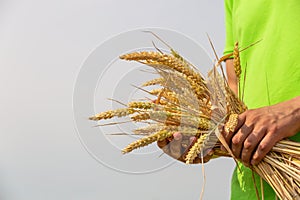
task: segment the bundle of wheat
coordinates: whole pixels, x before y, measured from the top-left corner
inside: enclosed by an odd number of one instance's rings
[[[187,147],[184,159],[187,164],[191,164],[198,155],[203,153],[208,149],[214,149],[216,155],[229,155],[233,157],[230,150],[223,137],[220,133],[223,128],[227,131],[233,130],[237,124],[237,116],[247,109],[243,103],[230,89],[223,73],[219,73],[217,68],[223,69],[220,64],[221,58],[212,69],[205,79],[201,74],[192,64],[187,61],[172,49],[169,53],[163,53],[160,51],[146,52],[134,52],[120,56],[121,59],[140,62],[155,69],[160,77],[149,81],[143,84],[144,87],[156,85],[161,87],[147,92],[155,97],[153,101],[148,101],[130,102],[125,108],[103,112],[89,118],[96,121],[109,119],[115,117],[122,117],[129,116],[132,122],[151,121],[150,125],[135,130],[132,132],[145,136],[140,139],[130,144],[122,150],[123,153],[128,153],[137,148],[172,137],[175,132],[180,132],[185,136],[189,137],[193,136],[197,138],[196,142],[190,147]],[[270,153],[257,166],[251,166],[251,169],[261,176],[272,186],[279,198],[291,200],[299,198],[300,190],[300,144],[287,140],[283,140],[276,144]],[[239,56],[239,52],[237,44],[233,54],[235,63],[236,74],[240,75]],[[223,152],[220,148],[221,144],[226,148],[227,152]],[[233,55],[226,55],[225,58]]]

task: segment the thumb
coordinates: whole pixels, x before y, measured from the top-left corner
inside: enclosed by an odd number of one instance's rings
[[[180,158],[182,153],[181,150],[181,146],[182,138],[183,138],[181,133],[177,132],[173,134],[173,140],[169,143],[170,147],[170,153],[172,157],[176,159]]]

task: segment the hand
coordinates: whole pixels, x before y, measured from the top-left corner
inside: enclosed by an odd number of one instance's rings
[[[284,138],[291,137],[300,131],[300,96],[291,100],[271,106],[264,107],[247,111],[238,116],[238,123],[234,131],[235,132],[223,133],[227,143],[228,143],[235,157],[241,160],[246,166],[257,165],[273,147],[276,143]]]
[[[162,141],[158,141],[157,144],[164,152],[165,153],[173,158],[185,163],[185,157],[192,145],[196,142],[197,138],[195,137],[187,137],[178,132],[177,132],[173,134],[173,137],[166,139]],[[204,151],[203,163],[208,162],[211,158],[215,152],[211,149]],[[196,157],[193,164],[197,164],[202,162],[202,161],[201,157]]]

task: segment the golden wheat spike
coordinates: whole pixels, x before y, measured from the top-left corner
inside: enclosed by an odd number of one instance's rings
[[[179,74],[172,70],[164,71],[169,67],[165,65],[167,64],[161,63],[144,63],[159,70],[159,73],[163,72],[167,74],[168,75],[161,75],[167,80],[169,79],[171,75],[176,75],[172,77],[174,78],[173,83],[176,83],[172,85],[178,88],[175,89],[189,88],[191,92],[192,92],[196,95],[199,100],[205,97],[206,99],[209,95],[209,92],[207,88],[206,83],[203,79],[203,81],[200,81],[196,79],[191,75],[188,75],[184,73],[180,73],[179,71]]]
[[[165,139],[171,136],[172,136],[173,132],[171,132],[164,130],[162,130],[148,136],[142,138],[130,144],[122,150],[122,152],[123,154],[128,153],[135,149],[142,147],[143,147],[152,143],[156,141],[160,141]]]
[[[138,128],[132,131],[136,134],[149,134],[155,132],[156,132],[165,128],[165,126],[161,124],[158,123],[152,124],[142,127]]]
[[[150,119],[150,115],[147,113],[139,113],[131,117],[131,121],[132,120],[136,122],[144,121],[145,120],[149,120]]]
[[[238,81],[239,81],[241,73],[240,57],[239,47],[239,43],[237,42],[236,42],[234,47],[233,56],[233,62],[235,73],[237,77]]]
[[[181,113],[159,110],[156,111],[152,110],[151,110],[139,113],[131,117],[132,120],[137,122],[149,120],[155,121],[161,123],[168,125],[187,126],[195,128],[197,128],[204,131],[209,130],[212,126],[213,128],[214,124],[209,118],[209,117],[202,115],[198,117],[196,116],[188,115],[184,115]]]
[[[205,143],[206,140],[207,142],[208,136],[207,134],[204,134],[200,136],[191,148],[186,156],[185,160],[186,162],[186,164],[192,164],[195,159],[201,152]]]
[[[233,132],[234,132],[235,129],[238,123],[238,114],[231,114],[229,117],[229,118],[224,127],[224,129],[226,133]]]
[[[175,88],[176,87],[181,89],[179,91],[177,88],[177,90],[179,94],[181,93],[184,95],[189,95],[186,97],[191,97],[196,100],[200,101],[205,98],[207,99],[209,97],[210,93],[205,84],[203,83],[200,84],[196,82],[192,79],[184,74],[182,74],[178,76],[180,76],[180,79],[182,79],[185,81],[180,81],[178,77],[176,78],[174,78],[173,83],[176,82]],[[196,98],[196,99],[194,98],[195,96]],[[184,82],[186,83],[183,83]],[[185,93],[187,94],[184,94]]]
[[[133,101],[135,102],[130,102],[128,105],[129,108],[141,109],[145,109],[145,110],[153,108],[155,105],[154,103],[150,102],[143,102]]]
[[[155,124],[151,124],[144,127],[138,128],[133,131],[136,134],[150,134],[161,130],[165,130],[171,132],[180,132],[182,135],[187,136],[199,136],[199,135],[207,133],[207,131],[202,131],[197,128],[186,126],[165,125],[159,123]]]
[[[226,92],[227,108],[227,113],[230,114],[234,114],[239,113],[239,114],[247,110],[247,108],[246,106],[236,95],[229,87],[230,86],[226,86],[225,88]]]
[[[129,108],[120,108],[122,109],[111,110],[104,112],[102,112],[93,116],[89,117],[90,120],[98,121],[101,120],[109,119],[115,117],[122,117],[135,113],[133,112],[137,112],[133,109]]]
[[[215,124],[210,120],[206,118],[191,116],[181,116],[180,121],[179,121],[181,125],[186,126],[192,127],[194,128],[198,128],[199,130],[206,131],[211,129]]]
[[[159,89],[154,89],[149,92],[149,93],[153,95],[158,96],[165,98],[165,100],[166,100],[171,103],[179,103],[179,94],[169,90],[170,89],[162,88],[157,88]]]
[[[210,110],[209,105],[207,99],[209,91],[208,90],[204,91],[208,94],[205,95],[201,94],[197,88],[202,87],[194,84],[195,83],[191,84],[186,80],[186,75],[179,73],[175,71],[165,72],[167,71],[160,70],[159,73],[162,76],[166,79],[164,86],[167,90],[169,90],[175,94],[175,96],[179,101],[180,102],[176,104],[178,107],[182,107],[187,110],[191,110],[195,113],[199,113],[203,112],[208,115]],[[192,84],[193,88],[191,86]],[[194,92],[197,91],[199,92]]]
[[[123,55],[120,56],[121,59],[139,61],[145,61],[147,65],[148,64],[159,64],[167,66],[169,69],[173,69],[181,73],[185,74],[193,79],[194,79],[200,83],[200,82],[204,81],[204,80],[199,73],[195,72],[189,65],[178,58],[175,57],[171,55],[165,54],[163,54],[159,52],[147,52],[143,51],[145,52],[136,52]]]
[[[158,95],[163,92],[164,88],[157,88],[152,90],[151,91],[150,89],[149,94],[157,96]]]
[[[208,132],[201,130],[198,129],[198,128],[186,126],[179,126],[178,128],[177,126],[177,131],[181,133],[182,135],[187,136],[198,136],[202,134],[206,134]],[[176,130],[175,128],[174,130]]]
[[[143,113],[138,114],[132,117],[133,120],[136,121],[148,120],[150,119],[154,121],[163,122],[164,122],[171,119],[173,117],[180,117],[180,115],[178,114],[173,113],[166,111],[158,110],[156,111],[152,110],[148,110],[150,111],[146,111]]]
[[[162,77],[154,79],[153,79],[142,84],[143,87],[155,85],[162,85],[164,83],[165,79]]]
[[[170,68],[162,63],[145,63],[152,67],[157,69],[159,74],[165,79],[163,86],[168,89],[172,91],[183,95],[187,98],[191,98],[195,100],[200,100],[203,98],[207,98],[209,95],[209,91],[207,88],[206,83],[204,80],[199,82],[195,79],[194,78],[183,73],[181,73],[175,70],[170,70]]]

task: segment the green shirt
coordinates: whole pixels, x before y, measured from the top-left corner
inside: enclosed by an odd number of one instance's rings
[[[255,45],[240,53],[241,59],[242,72],[240,84],[243,91],[244,89],[244,101],[249,109],[272,105],[287,100],[300,95],[300,59],[300,26],[300,4],[299,0],[289,0],[285,1],[275,0],[253,0],[249,1],[243,0],[225,0],[226,30],[226,42],[224,54],[232,53],[235,41],[239,41],[239,47],[243,48],[260,41]],[[241,172],[235,170],[232,178],[231,199],[238,200],[256,200],[255,190],[250,169],[241,165]],[[264,182],[264,186],[265,200],[275,200],[275,194],[270,186]],[[256,175],[256,184],[260,190],[260,179]],[[300,133],[292,138],[293,140],[300,141]]]

